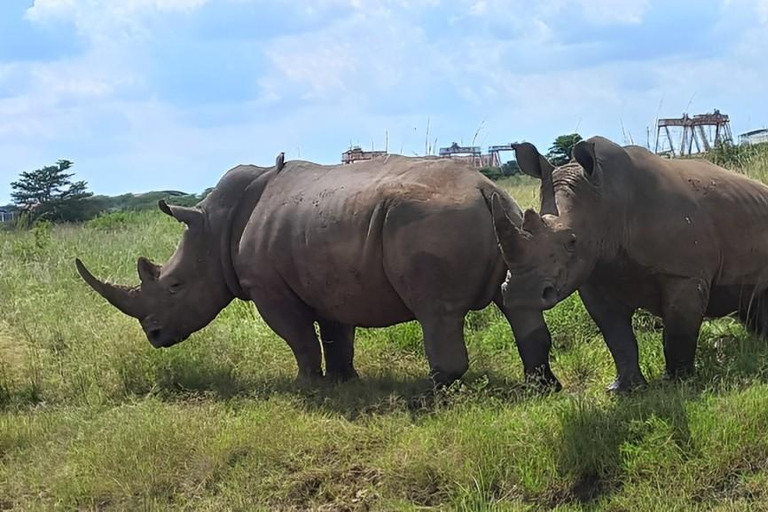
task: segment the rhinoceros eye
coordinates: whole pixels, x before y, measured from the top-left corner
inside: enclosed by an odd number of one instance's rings
[[[168,289],[169,293],[173,295],[174,294],[178,293],[182,288],[182,283],[176,282],[172,284],[171,284]]]
[[[574,252],[576,247],[576,236],[575,234],[571,234],[568,238],[568,239],[565,243],[565,247],[568,252]]]

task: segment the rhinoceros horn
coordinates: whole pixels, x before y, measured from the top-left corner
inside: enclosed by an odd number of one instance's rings
[[[98,279],[91,274],[78,258],[75,262],[78,271],[83,280],[110,303],[124,313],[135,318],[141,319],[144,315],[144,309],[140,294],[140,290],[138,287],[130,288],[103,282]]]
[[[491,200],[491,207],[494,227],[499,245],[501,249],[504,260],[509,263],[519,256],[519,252],[523,250],[522,241],[522,235],[518,229],[506,213],[498,194],[494,193]]]
[[[172,217],[181,222],[185,223],[187,226],[192,227],[202,223],[203,217],[203,213],[199,209],[192,207],[187,207],[172,205],[168,205],[165,200],[158,200],[158,206],[161,211],[167,215]]]

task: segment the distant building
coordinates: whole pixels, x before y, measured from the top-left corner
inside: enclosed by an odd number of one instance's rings
[[[354,146],[342,154],[342,164],[351,164],[358,161],[364,161],[387,155],[387,151],[364,151],[358,146]]]
[[[763,143],[768,143],[768,129],[756,129],[739,135],[739,144],[746,145],[753,145]]]
[[[488,167],[501,167],[502,164],[499,152],[513,151],[513,144],[507,144],[494,146],[490,146],[487,153],[484,154],[479,146],[460,146],[455,141],[451,146],[439,148],[438,158],[448,158],[466,162],[478,169]],[[351,164],[355,162],[369,160],[387,155],[387,151],[364,151],[358,146],[353,146],[343,153],[341,160],[342,164]]]
[[[454,142],[451,146],[440,148],[439,155],[442,158],[449,158],[470,163],[476,168],[491,167],[501,167],[500,159],[497,151],[491,151],[487,154],[483,154],[480,147],[476,146],[460,146]]]
[[[7,206],[0,206],[0,223],[4,223],[11,222],[17,218],[18,214],[18,209],[14,206],[9,205]]]

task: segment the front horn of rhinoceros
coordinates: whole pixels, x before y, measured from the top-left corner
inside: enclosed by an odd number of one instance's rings
[[[135,286],[131,288],[103,282],[93,276],[83,264],[81,260],[77,259],[75,261],[78,272],[83,280],[111,304],[124,313],[134,318],[141,319],[145,316],[145,309],[142,302],[140,288]]]

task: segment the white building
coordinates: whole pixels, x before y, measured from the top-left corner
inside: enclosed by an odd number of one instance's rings
[[[763,143],[768,143],[768,129],[756,129],[739,135],[739,144],[746,145],[753,145]]]

